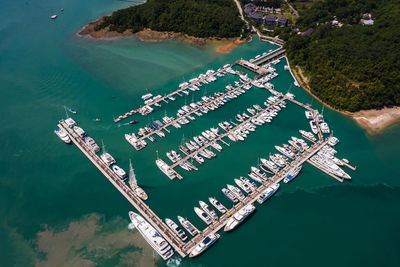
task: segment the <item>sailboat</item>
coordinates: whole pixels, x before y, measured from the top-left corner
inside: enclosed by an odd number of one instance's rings
[[[129,160],[129,184],[133,191],[143,200],[147,200],[148,198],[148,196],[144,190],[140,187],[137,184],[136,176],[132,167],[131,160]]]

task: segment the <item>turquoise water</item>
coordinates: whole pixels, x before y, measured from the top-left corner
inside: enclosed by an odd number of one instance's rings
[[[200,228],[205,226],[192,211],[197,202],[215,196],[229,206],[220,189],[236,177],[246,174],[259,157],[266,157],[276,144],[282,143],[308,126],[302,109],[290,103],[271,124],[261,127],[243,143],[235,143],[191,174],[180,169],[184,181],[170,181],[155,167],[156,151],[167,161],[165,151],[178,148],[182,138],[196,135],[256,103],[261,104],[268,95],[265,91],[254,89],[220,109],[204,116],[179,130],[171,129],[171,134],[137,153],[124,139],[123,134],[135,130],[151,120],[176,113],[176,108],[199,98],[204,94],[222,90],[234,77],[228,76],[194,94],[164,106],[146,118],[138,116],[139,125],[114,124],[112,118],[138,106],[141,95],[148,91],[162,93],[174,90],[178,84],[210,69],[215,69],[240,58],[249,58],[273,48],[270,44],[254,40],[225,55],[218,54],[210,47],[201,49],[180,42],[144,43],[131,39],[108,41],[98,41],[79,38],[73,34],[83,25],[98,16],[135,3],[109,0],[87,1],[14,1],[4,0],[0,9],[0,71],[1,147],[0,164],[0,266],[40,266],[82,265],[82,259],[104,266],[148,266],[154,260],[145,254],[141,239],[126,229],[129,223],[127,213],[132,207],[75,147],[62,144],[53,132],[58,120],[65,117],[63,104],[79,111],[74,117],[87,132],[99,142],[103,139],[110,153],[115,156],[120,166],[126,169],[131,158],[140,183],[149,195],[148,204],[162,217],[187,216]],[[393,126],[378,136],[370,136],[350,119],[325,108],[324,114],[335,135],[340,138],[339,155],[358,167],[350,182],[341,184],[306,164],[301,175],[289,185],[284,185],[273,199],[258,207],[254,216],[232,233],[222,234],[222,238],[200,258],[182,260],[180,266],[263,265],[288,266],[355,266],[400,266],[399,245],[400,201],[399,126]],[[279,75],[273,82],[278,90],[286,91],[293,82],[282,61],[277,67]],[[301,89],[292,87],[297,99],[321,110],[321,106]],[[50,21],[49,15],[59,14],[58,20]],[[93,121],[97,117],[103,119],[100,123]],[[168,263],[156,261],[160,267]]]

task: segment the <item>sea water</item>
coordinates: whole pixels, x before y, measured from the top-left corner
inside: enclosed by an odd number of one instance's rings
[[[299,136],[298,129],[310,130],[302,108],[290,102],[271,123],[260,127],[243,142],[233,143],[212,159],[199,166],[199,172],[189,172],[176,168],[185,179],[171,181],[154,165],[157,154],[167,162],[166,151],[177,150],[183,139],[188,139],[225,120],[233,120],[235,115],[256,104],[261,105],[270,94],[265,90],[254,88],[221,108],[204,115],[178,130],[169,126],[171,133],[137,152],[124,139],[124,134],[133,132],[164,115],[176,116],[176,110],[181,106],[218,91],[224,91],[226,85],[239,79],[228,75],[194,93],[165,104],[147,117],[136,115],[131,118],[139,120],[138,125],[128,125],[129,119],[114,124],[113,118],[142,105],[140,96],[146,93],[163,94],[176,90],[182,82],[241,58],[248,59],[277,47],[255,39],[224,55],[216,53],[214,47],[198,48],[178,41],[147,43],[132,38],[102,41],[75,36],[81,26],[100,16],[136,3],[106,0],[92,1],[16,1],[4,0],[0,9],[0,75],[1,103],[0,206],[0,266],[70,265],[83,259],[104,266],[149,265],[154,261],[149,247],[133,229],[128,230],[128,211],[134,209],[75,146],[63,144],[53,132],[59,119],[65,118],[64,106],[76,109],[78,113],[72,116],[99,144],[104,141],[107,151],[115,157],[118,165],[127,171],[130,158],[139,183],[149,196],[147,203],[163,219],[167,217],[177,221],[176,215],[187,217],[200,229],[206,226],[193,211],[199,200],[206,201],[211,195],[229,207],[233,206],[220,190],[239,176],[245,176],[260,158],[276,152],[273,146],[285,143],[292,136]],[[394,125],[377,136],[370,136],[351,119],[325,108],[324,115],[333,133],[341,140],[337,147],[339,158],[348,158],[358,169],[354,172],[347,169],[353,180],[340,183],[307,164],[293,182],[283,185],[275,196],[260,206],[249,220],[230,233],[221,233],[221,239],[200,257],[180,261],[178,256],[168,265],[193,266],[338,266],[377,266],[399,266],[400,181],[399,152],[400,127]],[[278,91],[294,93],[299,101],[310,104],[321,111],[322,106],[301,89],[293,86],[293,77],[283,68],[286,63],[284,59],[276,67],[279,76],[272,81]],[[164,266],[169,263],[157,259],[156,264]],[[49,19],[52,14],[59,14],[56,20]]]

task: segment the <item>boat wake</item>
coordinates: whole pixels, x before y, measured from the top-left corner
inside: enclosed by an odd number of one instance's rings
[[[167,261],[166,265],[169,267],[176,267],[180,265],[182,260],[182,258],[176,255],[177,256],[174,256]]]
[[[135,227],[133,223],[129,223],[128,228],[130,230],[136,229],[135,228]]]

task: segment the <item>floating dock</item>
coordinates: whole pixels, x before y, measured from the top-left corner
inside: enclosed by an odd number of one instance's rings
[[[235,91],[242,88],[247,85],[250,84],[250,80],[249,82],[243,83],[239,86],[226,92],[214,99],[195,109],[193,109],[180,117],[175,118],[170,122],[165,124],[157,130],[149,133],[138,138],[136,138],[140,141],[149,137],[159,132],[164,130],[168,131],[167,127],[171,126],[176,123],[183,118],[186,118],[191,115],[198,111],[202,108],[207,107],[211,105],[217,103],[215,102],[220,101],[223,99],[229,94],[230,94]]]
[[[227,137],[230,133],[236,130],[243,125],[249,122],[253,119],[256,118],[261,115],[261,113],[274,106],[279,104],[287,99],[284,95],[283,97],[272,105],[269,106],[265,108],[261,111],[257,113],[249,118],[245,120],[231,129],[220,135],[211,141],[207,144],[201,147],[195,151],[189,154],[185,153],[187,155],[186,156],[171,165],[171,169],[173,169],[181,164],[192,158],[201,151],[208,148],[214,144],[214,143],[219,141],[223,141],[223,138]]]
[[[59,128],[64,130],[69,136],[72,141],[82,152],[103,174],[114,186],[135,208],[170,244],[183,258],[188,254],[183,253],[181,249],[185,244],[151,209],[150,207],[146,205],[144,201],[136,195],[132,189],[128,186],[102,161],[98,155],[94,153],[76,133],[63,122],[58,125]]]
[[[325,172],[337,180],[343,183],[343,180],[318,167],[309,160],[314,155],[323,148],[327,144],[329,139],[324,139],[317,120],[315,120],[318,130],[318,140],[302,153],[297,155],[291,162],[277,172],[271,177],[264,179],[264,183],[240,201],[224,214],[214,221],[195,236],[190,241],[184,242],[170,229],[142,199],[136,195],[134,191],[112,171],[108,165],[104,163],[98,155],[92,151],[80,137],[62,121],[57,126],[66,132],[72,141],[81,151],[103,174],[109,181],[132,205],[162,236],[174,249],[181,257],[185,257],[209,234],[218,232],[222,228],[223,228],[229,219],[225,214],[233,214],[246,205],[254,203],[262,192],[273,183],[279,183],[287,177],[291,170],[300,166],[307,162]],[[183,179],[174,169],[179,164],[191,158],[201,150],[210,147],[212,143],[220,141],[229,147],[229,144],[222,139],[242,125],[261,115],[262,112],[286,100],[298,105],[313,112],[314,120],[318,114],[312,108],[290,97],[280,94],[281,99],[258,112],[249,118],[238,124],[232,123],[236,126],[217,137],[209,143],[188,155],[179,161],[170,166],[176,173],[178,178]],[[279,49],[259,59],[254,65],[261,65],[277,58],[285,53],[285,49]],[[139,110],[134,110],[119,117],[114,121],[119,121],[136,113]],[[159,131],[165,130],[169,132],[166,128],[183,117],[180,117],[160,127]],[[180,89],[148,105],[153,105],[161,101],[165,101],[168,96],[179,93]],[[184,115],[187,116],[207,105],[204,105]],[[227,94],[239,88],[237,87],[217,98],[221,99]],[[344,161],[346,166],[353,170],[356,169]],[[243,84],[240,88],[251,82],[251,80]],[[215,103],[216,99],[206,104]],[[150,134],[141,138],[141,139],[148,138]],[[216,71],[213,75],[218,74]]]
[[[179,95],[179,96],[183,96],[183,95],[179,93],[183,90],[188,90],[189,87],[198,84],[199,82],[203,82],[206,78],[202,78],[204,79],[199,79],[198,81],[191,83],[188,85],[178,89],[177,90],[166,95],[156,100],[141,107],[126,113],[114,119],[114,122],[118,122],[134,114],[138,113],[141,108],[150,107],[159,103],[163,101],[167,103],[166,99],[169,99],[170,96]],[[213,77],[217,75],[219,73],[225,72],[225,70],[232,66],[230,65],[220,69],[220,70],[208,75],[207,77]]]

